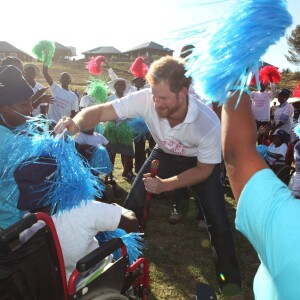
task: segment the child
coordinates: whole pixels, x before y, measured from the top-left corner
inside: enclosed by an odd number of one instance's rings
[[[77,144],[76,148],[89,162],[94,168],[94,173],[100,174],[98,173],[110,174],[112,171],[112,167],[109,156],[111,151],[111,148],[109,142],[102,134],[95,132],[95,128],[90,130],[80,132],[74,139]]]
[[[138,223],[134,213],[115,204],[108,204],[90,200],[85,202],[81,201],[77,207],[59,213],[55,213],[55,207],[49,203],[53,200],[49,198],[48,193],[51,189],[54,181],[59,179],[59,171],[54,159],[46,158],[39,158],[33,163],[25,163],[20,165],[14,172],[14,178],[19,190],[18,207],[21,211],[40,212],[48,213],[53,219],[56,229],[62,250],[68,279],[72,272],[75,268],[77,261],[95,249],[99,246],[95,236],[98,232],[109,231],[113,231],[120,228],[128,232],[138,231]],[[23,242],[39,228],[35,228],[30,232],[24,232],[22,238]],[[70,201],[68,193],[65,193],[59,201],[66,202]]]
[[[273,133],[272,138],[272,143],[269,145],[268,150],[268,156],[267,161],[268,163],[271,167],[275,165],[285,165],[285,158],[287,151],[288,148],[287,143],[288,143],[290,139],[290,135],[286,132],[283,130],[278,129]]]

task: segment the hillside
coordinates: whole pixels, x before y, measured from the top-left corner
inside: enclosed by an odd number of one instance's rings
[[[70,73],[72,78],[71,89],[77,89],[80,93],[84,92],[89,76],[88,70],[86,69],[84,61],[80,59],[80,61],[61,62],[59,63],[56,62],[51,65],[49,69],[49,72],[52,77],[54,81],[58,81],[59,77],[62,72],[66,72]],[[281,82],[278,85],[278,91],[282,88],[289,88],[292,92],[299,83],[300,77],[300,72],[294,72],[296,73],[289,72],[291,73],[283,73]],[[130,64],[132,63],[126,62],[116,62],[110,64],[118,76],[126,79],[132,81],[133,75],[129,72]],[[47,85],[41,71],[38,81],[43,85],[48,86]],[[104,66],[103,71],[103,75],[104,80],[108,81],[110,80],[108,76],[107,70]],[[40,69],[42,72],[42,64],[39,62],[34,62]]]

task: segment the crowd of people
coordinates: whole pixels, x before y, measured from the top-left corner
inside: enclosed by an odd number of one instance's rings
[[[146,193],[159,194],[172,191],[180,191],[179,196],[188,202],[187,189],[193,189],[200,217],[208,231],[213,249],[217,282],[221,291],[226,295],[241,295],[242,281],[231,228],[227,214],[218,164],[225,160],[229,179],[235,199],[239,200],[236,224],[238,229],[244,233],[259,252],[263,262],[258,274],[265,280],[256,279],[255,283],[260,299],[269,294],[262,285],[266,282],[263,274],[270,274],[268,282],[271,292],[287,280],[294,281],[289,272],[293,260],[289,262],[285,272],[276,279],[276,266],[272,269],[266,261],[286,242],[283,238],[257,241],[256,235],[273,230],[264,218],[268,219],[268,206],[272,205],[273,192],[264,196],[265,203],[247,203],[255,196],[259,185],[261,194],[265,193],[263,184],[258,182],[264,176],[274,182],[271,172],[253,149],[255,144],[268,146],[265,160],[269,166],[286,164],[289,147],[292,154],[290,161],[296,165],[295,185],[291,188],[295,196],[300,194],[295,187],[300,187],[299,158],[299,142],[293,133],[294,119],[294,108],[288,101],[291,92],[284,87],[278,94],[275,84],[270,80],[271,91],[267,91],[267,85],[261,82],[261,90],[243,94],[238,107],[235,112],[237,97],[234,93],[223,107],[222,118],[223,137],[221,142],[220,110],[204,103],[194,91],[192,78],[186,76],[184,55],[180,58],[164,57],[151,64],[145,78],[134,78],[131,82],[116,75],[107,61],[106,63],[111,81],[107,84],[110,94],[104,104],[100,104],[90,95],[86,94],[79,99],[77,94],[70,90],[71,76],[65,72],[60,75],[58,85],[52,78],[45,64],[42,71],[48,85],[50,93],[36,79],[40,71],[34,64],[23,64],[19,59],[8,57],[2,60],[0,68],[0,138],[2,145],[17,134],[21,144],[23,136],[16,128],[30,120],[47,119],[51,121],[48,129],[56,135],[64,134],[66,128],[78,146],[73,148],[89,160],[94,147],[105,146],[113,165],[116,154],[121,154],[123,167],[122,176],[133,183],[122,207],[92,200],[85,203],[79,201],[77,206],[56,216],[47,194],[33,193],[33,186],[24,186],[24,179],[31,175],[37,185],[57,172],[57,159],[48,164],[40,157],[33,165],[17,166],[9,172],[11,183],[11,190],[0,191],[0,228],[4,231],[29,212],[43,211],[52,215],[62,246],[68,276],[79,258],[97,247],[94,237],[98,231],[111,231],[119,227],[129,232],[137,232],[143,223]],[[149,131],[141,140],[132,139],[130,143],[109,140],[104,131],[97,132],[98,125],[113,122],[115,130],[128,125],[130,120],[137,117],[143,117]],[[253,230],[246,214],[248,205],[260,205],[261,221]],[[9,169],[5,162],[6,150],[3,146],[0,150],[1,167],[0,178],[3,180],[4,168]],[[150,171],[152,159],[160,162],[157,176],[152,177]],[[293,198],[280,182],[276,181],[273,189],[283,189],[287,198],[292,202]],[[277,94],[280,105],[274,109],[270,107],[270,102]],[[146,160],[145,142],[148,138],[152,153]],[[73,219],[82,220],[74,228]],[[254,163],[251,168],[244,160]],[[246,147],[240,140],[242,136],[246,142]],[[175,224],[180,219],[176,210],[176,220]],[[178,199],[174,207],[179,208]],[[136,175],[132,172],[135,164]],[[253,215],[258,212],[253,207]],[[74,231],[78,235],[74,241]],[[65,201],[66,195],[59,200]],[[184,51],[194,49],[187,47]]]

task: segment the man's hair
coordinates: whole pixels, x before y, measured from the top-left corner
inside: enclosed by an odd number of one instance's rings
[[[184,67],[184,61],[174,58],[170,56],[166,56],[161,58],[153,63],[150,68],[146,76],[146,80],[148,81],[151,86],[157,84],[164,82],[169,84],[170,91],[176,94],[180,92],[183,87],[185,87],[188,89],[191,83],[191,78],[185,76],[186,71]]]

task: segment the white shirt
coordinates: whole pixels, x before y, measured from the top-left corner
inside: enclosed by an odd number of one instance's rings
[[[55,121],[56,122],[64,116],[70,116],[72,110],[73,111],[78,111],[79,109],[78,100],[77,96],[74,92],[65,90],[56,83],[54,82],[50,88],[50,89],[55,101],[54,103],[49,105],[48,116],[48,118]]]
[[[143,117],[152,135],[158,146],[166,153],[191,157],[197,157],[199,162],[211,164],[219,163],[221,160],[221,141],[220,122],[216,114],[207,106],[189,95],[189,105],[187,114],[185,120],[181,123],[172,128],[167,119],[159,117],[155,109],[152,99],[151,89],[144,89],[138,92],[130,94],[123,98],[113,101],[112,104],[119,118],[132,118],[138,116]]]
[[[97,104],[95,100],[90,96],[88,95],[86,95],[82,97],[80,101],[80,107],[87,107],[92,106]]]
[[[79,144],[83,144],[95,146],[107,145],[109,142],[103,135],[96,132],[95,132],[91,135],[81,132],[76,136],[75,141],[75,142]]]
[[[64,259],[67,276],[67,281],[76,265],[77,261],[92,251],[99,247],[98,242],[95,237],[98,232],[107,231],[112,231],[116,230],[121,218],[122,208],[117,206],[95,201],[88,201],[87,203],[80,206],[69,211],[65,211],[57,215],[52,216],[56,229],[62,250]]]
[[[279,159],[284,162],[287,151],[288,148],[286,144],[284,143],[278,147],[274,146],[276,145],[272,143],[268,146],[268,152],[270,153],[277,154],[281,154],[282,156],[283,157]],[[269,156],[268,159],[269,164],[272,165],[278,160]]]
[[[276,85],[273,83],[270,84],[271,87],[271,91],[266,91],[262,92],[258,91],[251,92],[252,108],[252,110],[255,120],[267,122],[270,121],[270,101],[274,98],[276,91]]]
[[[287,117],[288,119],[286,123],[284,123],[281,127],[277,128],[280,129],[284,130],[288,133],[291,134],[291,132],[293,125],[293,121],[294,109],[293,105],[289,103],[286,100],[286,102],[277,107],[275,111],[274,116],[275,125],[277,125],[280,121],[282,115],[288,116]]]
[[[33,117],[37,116],[37,115],[41,114],[41,106],[47,106],[47,103],[42,103],[37,106],[37,107],[33,109],[32,113]],[[36,81],[35,82],[35,86],[32,88],[35,94],[38,90],[39,90],[45,87]]]

